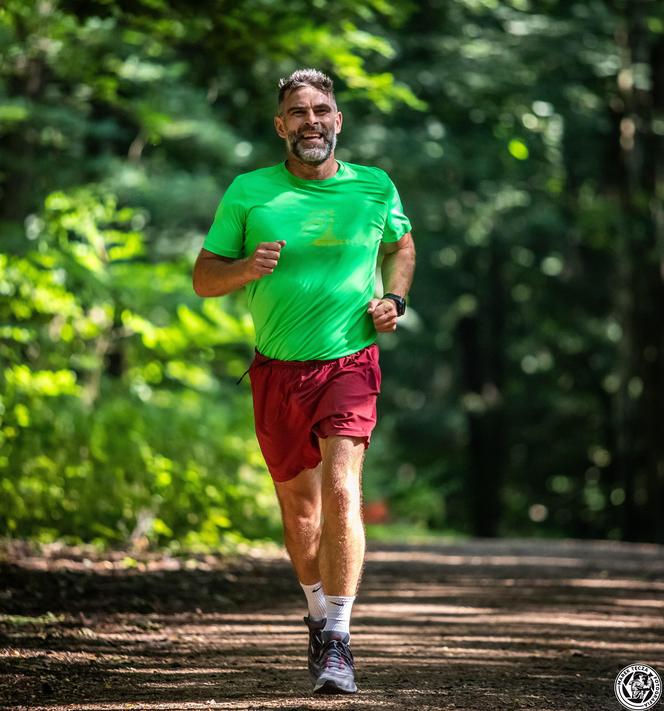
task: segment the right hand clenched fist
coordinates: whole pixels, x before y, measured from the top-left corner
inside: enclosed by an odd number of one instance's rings
[[[273,272],[279,260],[281,250],[287,243],[283,240],[272,242],[263,242],[258,245],[253,253],[247,260],[247,268],[251,279],[257,279]]]

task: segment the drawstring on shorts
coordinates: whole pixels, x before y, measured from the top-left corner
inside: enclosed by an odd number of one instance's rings
[[[249,367],[236,382],[236,385],[239,385],[247,374],[248,374],[254,364],[255,357]],[[258,363],[257,367],[273,361],[278,359],[269,358],[265,360]],[[255,352],[258,353],[258,351]]]

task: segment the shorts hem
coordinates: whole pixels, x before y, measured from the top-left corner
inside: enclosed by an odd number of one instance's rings
[[[372,433],[367,433],[366,431],[344,430],[339,431],[332,431],[324,433],[316,433],[318,437],[326,439],[331,436],[342,436],[359,438],[363,438],[365,440],[364,445],[366,450],[369,446],[370,442]]]
[[[319,459],[316,463],[307,463],[293,473],[275,475],[268,469],[269,472],[272,479],[275,483],[284,483],[296,478],[300,473],[306,469],[312,469],[316,467],[323,459]]]

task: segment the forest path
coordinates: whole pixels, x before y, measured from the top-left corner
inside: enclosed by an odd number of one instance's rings
[[[421,545],[370,543],[361,591],[353,609],[352,646],[356,659],[359,694],[347,697],[313,697],[306,667],[305,601],[283,551],[263,552],[230,561],[204,554],[185,559],[145,553],[134,568],[121,552],[102,557],[74,549],[47,547],[37,555],[27,545],[5,545],[0,576],[0,708],[96,711],[122,709],[349,709],[503,711],[534,709],[541,711],[620,710],[613,691],[614,677],[627,665],[642,661],[664,675],[664,546],[607,542],[475,539],[470,541]]]

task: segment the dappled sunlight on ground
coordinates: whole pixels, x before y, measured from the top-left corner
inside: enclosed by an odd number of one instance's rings
[[[8,586],[0,622],[4,638],[0,650],[0,692],[17,707],[28,709],[218,709],[452,709],[570,711],[616,708],[612,683],[621,667],[639,660],[664,671],[664,582],[661,578],[662,548],[606,543],[498,541],[473,541],[445,546],[373,546],[368,555],[361,591],[354,608],[352,634],[360,694],[351,698],[313,697],[306,667],[306,633],[303,601],[283,553],[234,562],[207,559],[207,569],[169,562],[161,568],[155,558],[143,572],[97,569],[98,561],[73,568],[61,553],[47,562],[15,560],[0,571]]]

